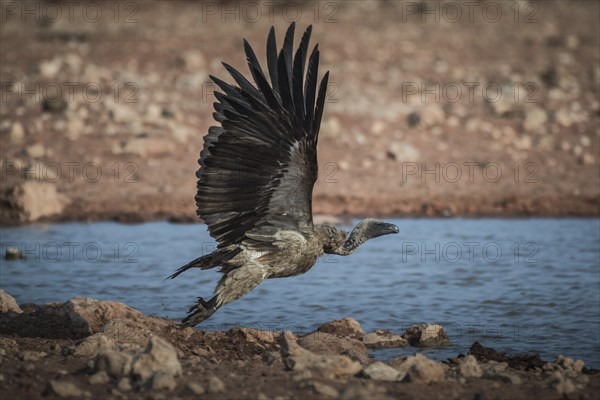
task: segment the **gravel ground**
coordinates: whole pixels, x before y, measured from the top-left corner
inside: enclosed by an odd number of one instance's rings
[[[79,2],[70,10],[66,3],[33,2],[29,14],[25,3],[3,2],[1,54],[2,107],[0,112],[1,178],[0,216],[3,224],[20,224],[38,220],[56,221],[116,219],[122,221],[165,219],[195,222],[195,172],[202,139],[212,122],[213,87],[207,75],[227,76],[219,61],[224,60],[245,71],[241,37],[247,37],[263,60],[267,32],[272,23],[277,27],[279,43],[290,20],[296,19],[299,29],[313,23],[313,37],[321,51],[321,71],[332,71],[319,148],[320,177],[314,192],[314,213],[333,215],[598,216],[599,175],[600,69],[597,2],[488,1],[476,3],[472,9],[459,2],[291,2],[275,9],[267,4],[246,3],[136,2],[118,3]]]

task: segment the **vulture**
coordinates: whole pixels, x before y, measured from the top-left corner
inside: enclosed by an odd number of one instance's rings
[[[318,174],[317,157],[317,141],[324,108],[329,72],[325,73],[318,86],[319,45],[308,54],[312,25],[305,30],[293,55],[295,23],[287,29],[281,51],[277,53],[275,30],[270,28],[266,47],[267,69],[263,69],[249,43],[244,38],[243,45],[253,83],[230,65],[222,63],[236,83],[231,84],[213,76],[209,76],[221,90],[216,92],[213,117],[220,126],[210,126],[200,154],[196,197],[197,214],[206,224],[210,234],[217,242],[216,251],[200,257],[179,268],[170,278],[174,278],[191,268],[209,269],[219,267],[222,275],[210,300],[199,299],[182,321],[183,326],[193,326],[208,318],[223,305],[239,299],[266,279],[294,276],[307,272],[322,254],[349,255],[369,239],[398,232],[398,226],[373,219],[364,219],[349,233],[332,226],[314,224],[312,216],[312,191]]]

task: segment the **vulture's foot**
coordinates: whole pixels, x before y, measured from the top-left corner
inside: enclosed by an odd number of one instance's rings
[[[189,310],[189,315],[182,320],[182,325],[186,327],[192,327],[198,324],[211,316],[217,309],[215,305],[215,299],[214,297],[207,302],[203,298],[199,297],[196,305],[192,306]]]

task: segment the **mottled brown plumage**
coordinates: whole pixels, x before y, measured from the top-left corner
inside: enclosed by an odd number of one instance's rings
[[[244,40],[244,47],[254,86],[239,72],[227,64],[223,64],[238,86],[231,85],[215,77],[210,77],[224,91],[215,93],[216,98],[214,118],[221,125],[211,127],[204,140],[204,147],[200,155],[196,201],[198,215],[204,220],[218,245],[214,252],[200,257],[177,270],[171,279],[191,268],[205,269],[219,267],[223,275],[216,287],[214,296],[207,302],[201,298],[182,322],[191,327],[207,318],[223,305],[238,299],[253,289],[265,279],[293,276],[307,272],[322,254],[349,255],[368,239],[398,231],[397,226],[370,219],[362,220],[350,234],[329,225],[312,225],[312,190],[317,177],[317,144],[329,73],[325,74],[317,88],[319,56],[318,46],[314,47],[308,59],[308,45],[312,29],[310,25],[303,35],[296,53],[292,55],[295,24],[291,23],[286,33],[282,50],[277,54],[274,28],[270,31],[267,43],[268,80],[250,44]]]

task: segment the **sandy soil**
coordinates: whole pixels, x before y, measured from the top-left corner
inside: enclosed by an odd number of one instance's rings
[[[69,13],[62,4],[57,18],[43,1],[33,13],[27,15],[19,4],[3,5],[1,66],[2,100],[0,131],[2,186],[0,213],[3,224],[22,223],[38,219],[56,221],[113,219],[130,222],[151,219],[196,220],[194,200],[196,162],[204,134],[210,125],[214,86],[209,83],[208,74],[225,77],[221,59],[245,71],[241,37],[249,39],[262,60],[271,14],[280,37],[295,14],[299,28],[314,24],[313,38],[320,43],[322,70],[331,70],[331,80],[319,147],[320,178],[314,192],[314,212],[333,215],[545,215],[568,216],[599,215],[599,122],[600,46],[597,29],[598,2],[487,2],[457,18],[445,3],[370,2],[290,4],[274,9],[265,5],[260,17],[253,17],[247,3],[230,2],[229,9],[219,3],[128,2],[112,10],[102,4],[100,16],[94,17],[86,1]],[[30,182],[51,184],[60,198],[56,207],[37,214],[26,210],[50,201],[41,194],[32,194],[31,204],[19,200],[15,186]]]

